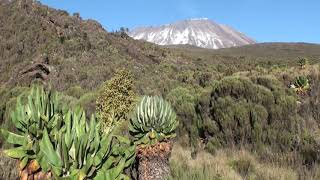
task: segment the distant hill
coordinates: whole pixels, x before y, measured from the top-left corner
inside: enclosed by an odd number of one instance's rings
[[[210,20],[205,18],[199,19],[192,19],[181,21],[171,24],[161,26],[153,27],[142,27],[134,29],[128,34],[135,39],[139,39],[154,43],[160,45],[186,45],[186,44],[200,47],[204,48],[213,49],[225,48],[250,44],[254,44],[255,42],[253,39],[248,37],[244,34],[228,26],[216,23]]]
[[[208,59],[214,56],[221,56],[227,59],[230,57],[244,59],[251,59],[258,63],[262,63],[271,62],[275,64],[279,64],[296,65],[298,57],[307,57],[314,63],[320,63],[320,44],[304,43],[256,43],[258,44],[247,45],[239,47],[224,48],[215,50],[210,50],[193,46],[188,45],[184,45],[168,46],[169,48],[186,53],[188,55],[194,57],[200,57],[204,59]]]

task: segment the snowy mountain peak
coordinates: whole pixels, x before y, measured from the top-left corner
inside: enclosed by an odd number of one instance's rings
[[[172,24],[165,25],[154,27],[142,27],[134,29],[129,32],[129,36],[133,37],[135,39],[140,39],[155,43],[161,45],[172,45],[187,44],[205,48],[215,49],[246,45],[255,43],[255,41],[243,34],[226,25],[218,24],[212,21],[207,18],[195,18],[197,19],[192,19],[180,21]]]
[[[189,20],[194,21],[206,21],[210,19],[206,18],[192,18]]]

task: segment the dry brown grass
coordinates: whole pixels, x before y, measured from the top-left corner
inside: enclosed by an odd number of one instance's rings
[[[199,152],[196,158],[194,159],[191,158],[191,152],[176,144],[173,149],[172,154],[170,161],[173,176],[172,179],[181,179],[187,180],[191,179],[204,180],[218,179],[233,180],[251,179],[274,180],[293,180],[298,179],[298,174],[291,169],[284,167],[280,167],[274,164],[259,163],[257,159],[251,154],[247,151],[243,150],[236,150],[222,149],[217,151],[215,155],[212,155],[204,151]]]

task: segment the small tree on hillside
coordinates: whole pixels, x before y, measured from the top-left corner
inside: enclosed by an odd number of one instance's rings
[[[134,86],[133,81],[133,77],[130,71],[123,69],[116,71],[114,77],[106,82],[97,100],[97,109],[101,118],[105,125],[106,130],[107,132],[109,127],[114,123],[123,120],[127,119],[127,114],[132,110],[135,96],[135,94],[133,90]]]

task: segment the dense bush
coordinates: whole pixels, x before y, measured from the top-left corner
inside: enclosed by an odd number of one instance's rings
[[[201,99],[198,106],[203,122],[204,137],[209,141],[210,148],[227,145],[246,146],[253,147],[258,149],[264,146],[271,146],[273,150],[291,150],[297,147],[302,128],[301,126],[302,122],[301,118],[298,114],[297,98],[289,92],[286,92],[286,88],[277,80],[271,77],[259,77],[251,79],[242,77],[226,77],[214,85],[210,95],[205,95]]]
[[[184,123],[183,126],[185,129],[189,129],[196,117],[195,116],[196,114],[195,109],[196,97],[194,97],[193,93],[192,95],[189,89],[182,87],[178,87],[174,89],[168,94],[166,98],[172,105],[177,113],[178,117],[179,120]]]
[[[66,95],[72,96],[78,98],[79,98],[84,94],[87,92],[81,87],[77,85],[75,86],[69,87],[65,92]]]

